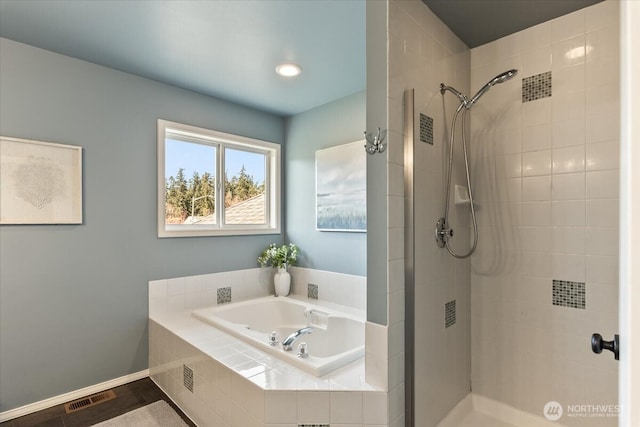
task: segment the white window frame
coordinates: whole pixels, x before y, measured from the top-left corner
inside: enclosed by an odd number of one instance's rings
[[[158,238],[175,237],[220,236],[276,234],[281,233],[281,148],[279,144],[179,123],[158,119],[157,124],[157,224]],[[202,144],[217,147],[215,186],[216,190],[215,209],[217,219],[216,224],[165,224],[166,183],[165,178],[165,143],[166,139],[170,134]],[[224,162],[225,148],[237,149],[250,152],[265,154],[266,159],[265,170],[265,224],[224,224],[224,176],[225,166]]]

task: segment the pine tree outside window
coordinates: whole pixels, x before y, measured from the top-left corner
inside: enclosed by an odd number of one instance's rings
[[[257,234],[276,234],[280,232],[280,146],[273,143],[162,120],[158,120],[158,237],[174,237]]]

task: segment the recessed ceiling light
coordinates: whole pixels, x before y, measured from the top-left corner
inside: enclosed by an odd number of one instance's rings
[[[302,69],[299,65],[291,63],[285,63],[277,66],[275,70],[280,75],[286,77],[293,77],[302,73]]]

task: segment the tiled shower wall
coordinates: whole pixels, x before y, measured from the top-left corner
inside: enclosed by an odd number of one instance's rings
[[[389,127],[389,201],[390,253],[397,255],[389,263],[390,309],[390,326],[394,318],[402,321],[399,325],[404,326],[404,296],[402,275],[405,261],[402,249],[404,229],[404,193],[402,189],[404,167],[403,144],[404,90],[415,89],[415,155],[413,161],[415,188],[415,297],[413,302],[415,314],[415,414],[414,425],[424,427],[435,426],[470,390],[470,264],[468,260],[457,260],[436,245],[433,237],[436,220],[444,215],[444,160],[448,154],[448,131],[453,113],[458,104],[456,97],[448,93],[443,97],[438,89],[441,81],[468,94],[470,75],[470,54],[467,47],[420,1],[389,1],[388,87]],[[468,250],[469,220],[467,209],[451,204],[450,224],[457,234],[451,243],[457,252]],[[464,171],[456,166],[452,181],[460,185],[464,182]],[[433,134],[420,138],[420,114],[425,132],[432,126]],[[462,164],[461,151],[455,150],[456,165]],[[400,251],[392,251],[394,244]]]
[[[473,181],[479,208],[480,243],[472,261],[472,390],[540,416],[547,401],[554,400],[562,404],[617,404],[617,364],[610,353],[595,356],[590,349],[590,335],[596,331],[611,340],[617,331],[618,252],[619,59],[618,44],[618,2],[609,0],[471,50],[471,87],[476,90],[498,73],[513,68],[520,69],[517,78],[492,88],[471,111],[471,134]],[[551,90],[543,96],[523,96],[522,79],[551,72]],[[563,418],[559,421],[570,426],[616,426],[617,418]]]

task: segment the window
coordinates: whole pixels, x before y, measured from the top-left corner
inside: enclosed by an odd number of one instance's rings
[[[273,143],[166,121],[158,119],[158,237],[177,237],[219,235],[275,234],[280,232],[280,146]]]

